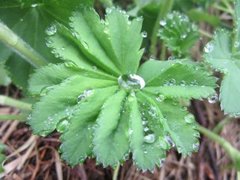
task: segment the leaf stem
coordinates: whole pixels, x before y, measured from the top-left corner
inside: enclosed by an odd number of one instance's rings
[[[4,24],[1,21],[0,24],[0,41],[2,42],[9,47],[18,54],[24,58],[24,59],[35,67],[39,67],[47,64],[47,61],[37,52],[28,44],[24,41],[11,30]]]
[[[219,133],[222,129],[224,125],[225,125],[232,120],[234,120],[232,118],[228,117],[225,118],[218,123],[213,129],[212,131],[217,134],[219,134]]]
[[[120,166],[120,163],[118,163],[118,164],[114,170],[113,176],[113,180],[117,180],[118,175]]]
[[[32,105],[31,104],[20,101],[6,96],[0,95],[0,105],[4,105],[14,107],[22,110],[26,110],[30,111],[32,109]]]
[[[204,36],[211,39],[213,38],[213,35],[209,33],[208,32],[201,29],[199,29],[199,33]]]
[[[157,53],[156,49],[157,41],[158,36],[157,35],[160,24],[159,23],[161,19],[163,19],[172,8],[174,1],[175,0],[164,0],[162,4],[160,6],[158,15],[154,26],[153,29],[152,35],[150,40],[151,40],[150,52],[152,56],[153,54],[155,57]]]
[[[237,169],[240,169],[240,152],[235,148],[227,141],[221,137],[216,134],[212,132],[206,128],[202,126],[198,125],[197,128],[199,131],[210,139],[216,142],[223,147],[223,148],[227,153],[230,157],[232,161],[236,166]]]
[[[25,121],[26,120],[26,116],[22,115],[0,115],[0,121],[16,120],[21,121]]]

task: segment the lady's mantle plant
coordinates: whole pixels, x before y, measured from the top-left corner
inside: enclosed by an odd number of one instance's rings
[[[142,38],[141,34],[142,18],[137,18],[130,21],[126,13],[116,9],[108,9],[105,19],[100,19],[97,13],[92,8],[81,8],[70,17],[69,28],[57,23],[47,30],[49,36],[48,45],[56,56],[64,60],[63,64],[52,64],[37,70],[30,80],[29,91],[40,99],[33,107],[32,115],[29,121],[34,133],[45,136],[56,130],[60,132],[62,144],[60,148],[62,158],[72,165],[80,164],[88,157],[96,157],[97,161],[105,166],[114,166],[127,159],[129,154],[132,153],[133,160],[137,167],[144,170],[151,169],[162,164],[166,155],[166,151],[175,146],[180,153],[186,155],[198,150],[198,140],[199,134],[195,129],[196,125],[193,115],[188,113],[181,100],[200,99],[214,94],[215,78],[192,62],[174,60],[168,61],[149,60],[139,67],[143,52],[141,48]]]

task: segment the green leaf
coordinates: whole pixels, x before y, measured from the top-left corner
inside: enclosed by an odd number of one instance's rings
[[[195,121],[194,116],[188,113],[178,102],[171,100],[170,99],[159,102],[156,96],[151,96],[141,93],[141,96],[146,99],[145,101],[149,103],[150,103],[151,107],[151,109],[150,109],[152,117],[158,116],[163,127],[164,131],[164,139],[173,147],[177,146],[176,147],[179,153],[181,153],[184,155],[188,155],[192,153],[193,151],[197,151],[198,149],[199,142],[198,141],[199,134],[195,129],[196,125]]]
[[[142,22],[142,18],[137,18],[131,21],[129,21],[129,17],[121,11],[112,9],[108,9],[108,13],[109,12],[106,16],[106,22],[107,26],[106,33],[110,35],[109,36],[113,49],[117,57],[118,62],[121,66],[121,70],[122,74],[127,74],[136,73],[140,61],[143,53],[143,50],[139,50],[141,46],[142,40],[141,32]]]
[[[46,36],[45,31],[48,26],[53,22],[57,20],[63,23],[67,23],[67,22],[72,10],[76,8],[79,4],[84,3],[90,4],[92,1],[84,0],[73,0],[70,2],[67,0],[62,0],[34,1],[15,1],[9,2],[5,1],[1,1],[0,6],[0,14],[1,20],[13,30],[17,34],[25,41],[31,45],[38,52],[42,55],[50,62],[57,62],[58,60],[52,55],[48,49],[45,44],[45,38]],[[10,72],[10,76],[15,84],[21,88],[26,89],[27,85],[27,80],[29,76],[33,71],[33,67],[26,62],[22,58],[17,55],[13,53],[6,47],[0,44],[0,60],[7,61],[8,71]],[[31,25],[31,28],[28,26]]]
[[[235,56],[235,55],[232,51],[232,40],[229,32],[222,30],[218,30],[215,34],[215,35],[212,41],[207,44],[204,48],[205,52],[204,56],[206,61],[211,65],[211,67],[218,71],[222,72],[225,74],[220,88],[220,92],[221,108],[225,111],[223,112],[227,113],[232,116],[240,116],[240,109],[239,105],[240,99],[240,79],[239,81],[240,68],[239,57]]]
[[[117,87],[108,87],[106,88],[101,88],[94,90],[93,95],[89,96],[86,100],[79,104],[77,110],[73,114],[71,119],[69,119],[70,124],[67,130],[63,132],[61,138],[62,144],[60,148],[62,153],[61,157],[65,160],[71,165],[76,165],[84,161],[86,157],[92,155],[93,144],[93,138],[94,126],[96,122],[96,117],[97,117],[104,102],[110,96],[117,90]]]
[[[104,25],[105,24],[101,23],[99,15],[91,8],[80,8],[80,10],[75,12],[71,18],[69,19],[71,20],[70,25],[76,38],[77,38],[80,45],[79,45],[82,51],[93,63],[97,64],[97,67],[101,68],[107,72],[115,75],[119,75],[120,73],[119,69],[118,68],[111,60],[111,59],[106,52],[107,52],[105,48],[106,48],[103,44],[104,41],[108,41],[108,39],[102,30],[102,34],[97,33],[99,32],[98,27],[100,30],[104,29]]]
[[[3,153],[6,147],[3,143],[0,142],[0,173],[3,173],[4,171],[3,164],[6,159],[6,157],[4,153]]]
[[[179,56],[184,56],[189,55],[191,49],[198,39],[199,38],[199,34],[197,30],[197,26],[190,22],[188,17],[185,15],[174,11],[173,13],[168,14],[166,19],[161,21],[160,22],[161,28],[160,26],[159,35],[160,37],[166,45],[173,53],[174,55]]]
[[[125,155],[128,154],[129,147],[128,144],[128,121],[126,121],[126,118],[129,118],[127,112],[124,112],[124,99],[126,96],[126,92],[123,90],[121,90],[115,94],[107,99],[107,100],[103,105],[101,112],[98,117],[97,121],[97,125],[94,133],[94,137],[93,141],[94,147],[93,151],[97,158],[97,161],[102,163],[104,167],[110,165],[113,167],[118,164],[120,160],[123,160]]]
[[[45,136],[53,131],[56,127],[59,121],[71,115],[74,111],[79,98],[91,95],[90,91],[96,88],[105,87],[110,86],[116,84],[114,81],[94,79],[81,76],[77,75],[67,79],[58,86],[51,88],[46,88],[46,95],[41,98],[39,102],[34,105],[33,109],[35,109],[32,114],[32,116],[28,122],[31,126],[35,134],[40,134]]]
[[[197,139],[199,135],[194,129],[194,120],[180,104],[179,99],[188,100],[192,98],[202,98],[214,92],[215,80],[205,69],[192,62],[186,60],[170,61],[157,61],[151,60],[145,63],[139,68],[141,35],[141,19],[129,20],[126,14],[118,9],[107,9],[107,14],[103,21],[93,9],[80,7],[80,12],[75,12],[71,18],[70,26],[57,24],[49,37],[49,45],[56,55],[62,58],[65,64],[50,65],[37,70],[30,80],[30,91],[40,99],[33,107],[32,117],[29,121],[34,133],[44,136],[56,130],[61,133],[62,147],[61,145],[62,158],[72,165],[82,163],[86,157],[96,157],[97,161],[105,165],[115,166],[126,159],[128,154],[132,153],[134,162],[141,170],[153,170],[156,165],[161,166],[166,155],[166,151],[170,149],[174,142],[180,151],[185,155],[197,150]],[[166,97],[160,99],[160,92],[164,93]],[[166,84],[173,79],[175,84]],[[66,49],[61,51],[62,45]],[[186,84],[182,87],[183,80]],[[197,86],[192,88],[191,84]]]
[[[92,70],[93,71],[89,70],[83,69],[79,67],[76,64],[69,62],[62,64],[55,65],[57,64],[50,64],[47,66],[37,69],[36,71],[31,77],[29,81],[29,92],[33,95],[41,94],[42,89],[44,92],[44,88],[53,86],[57,85],[67,78],[68,78],[77,74],[93,78],[99,79],[103,79],[114,80],[115,78],[106,74]]]
[[[130,123],[129,127],[130,135],[130,147],[133,154],[133,159],[137,167],[145,171],[146,170],[153,170],[155,166],[156,165],[160,166],[163,163],[165,155],[165,150],[163,150],[161,146],[160,139],[152,130],[146,131],[146,128],[150,127],[150,125],[144,123],[147,122],[150,124],[152,123],[148,121],[154,121],[154,119],[153,118],[147,119],[142,114],[141,116],[140,107],[135,96],[129,98],[129,102],[131,110],[130,111],[130,120],[129,118]],[[159,134],[162,131],[158,131]]]
[[[144,91],[149,92],[155,94],[161,95],[167,98],[187,98],[185,99],[197,98],[195,99],[205,98],[215,93],[214,89],[215,87],[216,79],[214,78],[208,73],[202,69],[196,64],[192,64],[175,61],[166,62],[162,61],[156,61],[152,60],[143,64],[138,73],[146,80],[148,87],[145,88]],[[143,72],[151,72],[148,74]]]

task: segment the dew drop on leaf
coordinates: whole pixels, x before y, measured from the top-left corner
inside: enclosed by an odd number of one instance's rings
[[[193,151],[196,152],[198,151],[199,147],[199,143],[197,142],[198,143],[194,143],[193,146]]]
[[[212,104],[217,102],[218,100],[218,96],[219,95],[215,94],[213,95],[208,98],[208,102]]]
[[[190,124],[194,122],[194,116],[191,114],[189,114],[185,116],[184,119],[186,123]]]
[[[212,43],[208,43],[204,48],[204,52],[207,53],[209,53],[213,51],[214,49],[214,47]]]
[[[167,136],[164,137],[165,141],[172,147],[175,147],[175,144],[171,137],[167,135]]]
[[[38,6],[38,4],[32,4],[31,7],[34,8]]]
[[[57,125],[57,128],[56,128],[58,132],[62,133],[68,128],[70,123],[66,120],[64,120],[60,121]]]
[[[161,94],[160,94],[156,97],[156,101],[161,102],[163,102],[165,100],[165,96]]]
[[[143,38],[147,38],[147,32],[145,31],[144,30],[141,34]]]
[[[46,30],[46,34],[50,36],[54,35],[57,31],[56,25],[53,25],[51,26]]]
[[[79,103],[86,99],[88,97],[92,95],[93,94],[93,90],[89,89],[90,90],[84,90],[84,92],[78,96],[77,101],[77,103]]]
[[[162,20],[158,23],[162,26],[165,26],[167,24],[165,20]]]
[[[183,79],[180,83],[180,86],[184,86],[182,87],[186,86],[186,83]]]
[[[130,74],[128,75],[123,75],[118,78],[118,82],[119,86],[125,89],[141,89],[145,87],[145,82],[143,78],[135,74]]]
[[[144,137],[144,142],[149,143],[153,143],[155,140],[155,135],[153,134],[149,134],[145,136]]]
[[[142,21],[143,18],[141,17],[137,17],[136,20],[138,21]]]

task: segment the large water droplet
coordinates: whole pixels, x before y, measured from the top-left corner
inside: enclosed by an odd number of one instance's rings
[[[89,89],[90,90],[84,90],[84,92],[78,96],[77,101],[79,103],[86,99],[88,97],[92,95],[93,94],[93,90]]]
[[[153,134],[149,134],[145,136],[144,137],[144,142],[149,143],[153,143],[155,140],[155,135]]]
[[[32,4],[31,7],[34,8],[38,6],[38,4]]]
[[[214,47],[212,43],[208,43],[204,48],[204,52],[207,53],[209,53],[213,51],[214,49]]]
[[[194,116],[191,114],[189,114],[185,116],[184,119],[186,123],[190,124],[194,122]]]
[[[216,94],[212,95],[212,96],[208,98],[208,102],[212,104],[217,102],[218,100],[218,96],[219,95]]]
[[[135,74],[130,74],[128,75],[123,75],[118,78],[118,83],[122,88],[127,89],[141,89],[145,87],[145,82],[143,78]]]
[[[54,35],[57,31],[57,29],[56,25],[54,25],[50,26],[46,31],[46,34],[50,36]]]

